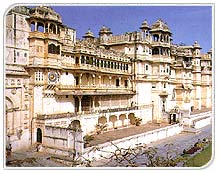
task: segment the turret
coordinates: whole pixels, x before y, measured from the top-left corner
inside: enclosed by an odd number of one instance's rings
[[[150,27],[149,26],[146,20],[144,20],[140,28],[142,33],[142,38],[143,40],[147,38],[148,38],[149,34]]]
[[[91,41],[93,41],[95,37],[94,36],[90,29],[89,28],[88,33],[87,31],[83,37],[85,39]]]
[[[150,33],[152,37],[152,47],[153,47],[152,51],[152,55],[159,55],[170,56],[170,52],[171,36],[172,34],[167,24],[165,23],[160,19],[153,24],[152,24],[151,28]]]
[[[99,34],[100,43],[106,43],[108,39],[108,37],[112,36],[112,34],[111,29],[104,26],[100,29]]]

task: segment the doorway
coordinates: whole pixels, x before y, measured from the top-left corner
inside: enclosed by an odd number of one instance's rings
[[[42,130],[39,128],[37,128],[37,141],[38,143],[42,143]]]

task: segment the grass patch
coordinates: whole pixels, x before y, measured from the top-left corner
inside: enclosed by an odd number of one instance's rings
[[[185,164],[184,166],[187,167],[201,167],[205,165],[210,161],[212,154],[212,144],[209,144],[207,148],[206,148],[201,152],[196,155],[188,160]]]

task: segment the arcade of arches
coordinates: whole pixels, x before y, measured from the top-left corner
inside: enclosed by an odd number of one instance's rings
[[[134,113],[130,113],[128,114],[113,115],[106,117],[107,116],[102,116],[98,118],[98,124],[102,124],[103,125],[107,124],[107,129],[112,129],[116,128],[125,127],[129,125],[134,125],[135,121],[135,115]]]

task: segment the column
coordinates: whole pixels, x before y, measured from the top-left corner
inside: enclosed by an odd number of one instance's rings
[[[38,24],[39,23],[35,22],[35,31],[37,31],[37,28]]]
[[[93,96],[92,99],[92,109],[94,113],[95,110],[95,96]]]
[[[111,89],[111,81],[112,77],[110,75],[109,78],[109,85]]]
[[[121,85],[121,77],[119,77],[119,88]]]
[[[45,34],[46,30],[45,32],[46,27],[46,23],[43,23],[43,31]]]
[[[92,75],[93,79],[92,85],[95,86],[96,85],[95,82],[95,74]]]
[[[57,34],[57,30],[58,28],[56,24],[55,28],[56,26],[56,33],[54,34]]]
[[[81,100],[82,102],[82,96],[78,96],[79,102],[79,108],[78,112],[81,113],[82,111]]]
[[[48,23],[48,33],[50,33],[50,23]]]
[[[82,83],[82,79],[81,81],[82,77],[83,74],[81,73],[79,76],[79,85],[80,87]]]
[[[98,76],[99,80],[98,82],[98,86],[101,87],[101,76]]]

